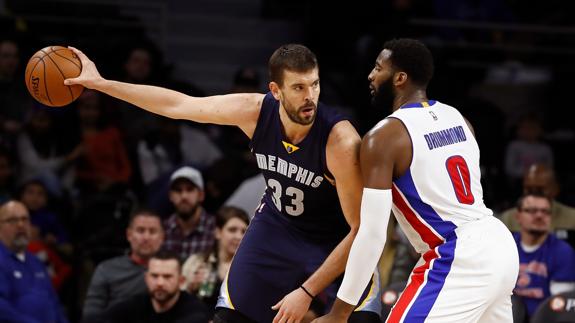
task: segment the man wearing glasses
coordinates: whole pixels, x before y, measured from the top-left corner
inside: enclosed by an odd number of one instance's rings
[[[517,211],[515,216],[520,228],[519,232],[513,234],[518,247],[520,263],[519,275],[514,292],[524,300],[529,317],[533,314],[540,303],[550,296],[575,289],[575,251],[565,242],[559,239],[550,231],[551,225],[551,200],[543,194],[525,194],[518,200]]]
[[[63,323],[68,322],[63,314],[57,297],[51,284],[50,276],[41,261],[32,254],[26,251],[30,237],[30,219],[28,211],[21,202],[12,200],[0,205],[0,322],[10,323],[14,322],[37,323],[44,322]]]

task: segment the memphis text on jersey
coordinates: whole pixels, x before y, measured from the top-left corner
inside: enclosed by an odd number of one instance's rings
[[[426,134],[424,136],[428,146],[429,150],[465,141],[467,140],[464,130],[462,126],[457,126],[452,128],[444,129],[439,131]]]
[[[313,188],[319,187],[323,180],[323,177],[317,175],[313,172],[308,170],[275,156],[255,153],[258,166],[260,169],[275,172],[283,175],[300,183]]]

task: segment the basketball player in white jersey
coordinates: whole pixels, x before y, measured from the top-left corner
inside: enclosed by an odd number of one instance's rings
[[[518,275],[518,253],[511,234],[484,204],[480,180],[479,149],[470,125],[455,108],[427,98],[426,89],[433,73],[433,59],[428,49],[419,41],[408,39],[387,41],[369,76],[374,106],[392,107],[393,113],[379,123],[363,138],[360,155],[364,186],[361,209],[361,224],[348,259],[344,279],[331,312],[316,322],[346,322],[376,266],[385,242],[388,219],[391,209],[412,244],[421,255],[420,261],[413,270],[407,285],[388,317],[387,322],[512,322],[511,294]]]

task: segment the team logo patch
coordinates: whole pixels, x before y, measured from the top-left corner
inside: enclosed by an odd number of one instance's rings
[[[392,290],[388,290],[387,292],[386,290],[382,296],[382,300],[383,304],[390,306],[391,306],[395,303],[398,298],[398,294],[397,292]]]
[[[551,309],[552,310],[556,312],[561,312],[565,310],[565,307],[566,303],[564,298],[560,296],[556,296],[550,300],[549,305]]]
[[[284,147],[288,153],[289,154],[290,154],[300,149],[300,148],[294,145],[284,141],[282,141],[282,143]]]

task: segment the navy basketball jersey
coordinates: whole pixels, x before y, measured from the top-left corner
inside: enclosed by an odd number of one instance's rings
[[[288,222],[294,227],[311,238],[330,238],[341,239],[349,229],[341,209],[333,177],[327,169],[326,156],[326,148],[330,130],[338,122],[346,119],[342,116],[319,102],[316,118],[307,136],[299,144],[294,145],[287,140],[284,135],[279,114],[280,104],[269,92],[264,98],[256,128],[251,142],[250,147],[265,178],[267,188],[261,201],[274,210],[278,218]]]

